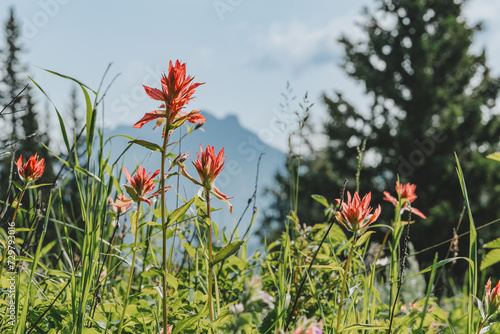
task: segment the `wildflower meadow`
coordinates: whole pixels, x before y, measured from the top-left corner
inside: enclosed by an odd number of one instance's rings
[[[479,246],[471,202],[479,200],[468,196],[467,179],[456,157],[456,181],[461,187],[465,205],[464,223],[468,223],[468,256],[435,257],[431,266],[415,270],[410,252],[412,228],[426,219],[430,213],[418,208],[419,198],[427,196],[411,180],[397,181],[394,188],[385,190],[381,204],[372,199],[373,192],[359,193],[364,174],[346,180],[340,189],[332,189],[329,197],[313,195],[322,208],[325,222],[308,227],[299,221],[295,208],[289,212],[283,233],[253,253],[248,252],[248,238],[255,230],[254,222],[259,213],[255,209],[245,234],[219,228],[212,216],[213,210],[233,210],[232,200],[238,193],[222,193],[217,187],[217,178],[227,163],[224,147],[200,146],[199,152],[178,152],[180,142],[194,131],[202,130],[206,119],[199,110],[187,111],[189,103],[204,83],[197,83],[180,61],[170,61],[168,73],[158,73],[158,88],[144,86],[144,94],[158,102],[158,109],[147,113],[122,138],[105,138],[96,121],[100,112],[107,112],[100,102],[103,94],[72,78],[53,72],[56,77],[78,85],[86,102],[86,117],[83,152],[76,151],[77,139],[69,136],[64,119],[54,105],[66,154],[45,146],[74,181],[77,198],[69,209],[62,204],[69,178],[61,173],[50,183],[38,182],[44,173],[45,161],[38,155],[27,156],[21,152],[16,156],[8,189],[2,189],[0,237],[0,333],[155,333],[281,333],[300,334],[375,333],[500,333],[498,313],[500,309],[500,275],[485,278],[486,267],[479,254],[500,249],[500,238]],[[136,150],[146,150],[160,157],[161,164],[154,170],[145,170],[140,162],[133,171],[123,167],[123,158],[111,162],[108,142],[125,138]],[[436,297],[435,292],[436,277],[442,269],[457,261],[464,263],[463,285],[455,287],[451,295]],[[139,128],[154,121],[160,145],[133,137],[133,128]],[[176,187],[181,177],[198,186],[199,191],[185,195]],[[420,298],[410,299],[412,289],[416,280],[424,282]],[[392,212],[393,220],[381,220],[382,211]],[[356,191],[345,190],[347,182],[356,183]],[[44,93],[43,84],[33,80],[31,84]],[[167,206],[168,197],[176,198],[177,206]],[[375,234],[384,239],[381,244],[373,241]],[[71,220],[75,212],[80,216],[78,221]],[[176,139],[172,135],[180,131],[183,135]],[[488,157],[500,161],[498,153]],[[454,240],[446,241],[453,250]]]

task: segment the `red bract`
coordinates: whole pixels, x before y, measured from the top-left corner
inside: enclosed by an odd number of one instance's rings
[[[488,315],[492,315],[498,311],[500,311],[500,280],[497,284],[493,290],[491,290],[491,278],[490,278],[487,283],[485,287],[485,311],[486,311]]]
[[[131,206],[133,202],[133,200],[132,199],[128,199],[124,194],[120,194],[116,200],[117,201],[113,201],[111,197],[109,197],[109,204],[112,208],[113,211],[118,214],[122,214],[126,212]]]
[[[20,177],[25,183],[29,183],[35,181],[41,177],[44,172],[45,164],[43,159],[38,160],[37,153],[29,158],[27,162],[23,166],[22,154],[19,158],[16,164],[17,166],[18,173]]]
[[[201,182],[206,189],[211,190],[214,186],[214,182],[217,177],[224,167],[224,148],[221,149],[217,155],[215,155],[214,148],[207,145],[205,152],[202,150],[200,144],[200,149],[201,153],[197,153],[197,160],[193,163],[199,175]]]
[[[153,178],[160,173],[160,170],[155,171],[151,177],[149,176],[151,172],[147,173],[142,167],[140,164],[136,172],[132,178],[128,171],[124,166],[123,170],[130,185],[126,185],[124,186],[127,192],[131,197],[133,201],[137,202],[142,201],[147,203],[151,206],[150,198],[160,195],[160,190],[154,193],[147,197],[145,196],[153,191],[155,186],[154,183]],[[169,189],[171,187],[167,187],[165,191]]]
[[[347,192],[347,202],[342,202],[342,207],[335,214],[337,221],[355,234],[359,233],[362,234],[368,226],[378,218],[381,212],[380,204],[372,215],[371,213],[373,209],[369,206],[371,199],[371,192],[365,195],[361,201],[357,191],[352,198],[350,192]],[[336,199],[337,203],[341,203],[341,199]]]
[[[231,198],[219,191],[214,184],[217,177],[224,167],[224,148],[221,149],[217,155],[215,155],[214,148],[207,145],[206,150],[203,151],[200,144],[200,149],[201,153],[197,153],[197,159],[193,163],[199,175],[200,182],[194,179],[182,168],[182,174],[195,183],[203,187],[207,191],[212,192],[219,199],[227,203],[232,213],[232,205],[227,200]]]
[[[157,127],[166,121],[169,126],[168,132],[176,128],[186,121],[193,123],[206,122],[205,118],[201,115],[199,115],[199,111],[194,110],[189,113],[182,113],[181,110],[193,97],[196,88],[205,83],[192,83],[194,78],[186,74],[186,63],[181,64],[178,59],[173,67],[171,60],[169,66],[169,71],[168,75],[163,74],[161,81],[162,90],[144,86],[147,95],[153,99],[164,102],[160,108],[166,108],[163,110],[156,110],[146,114],[141,120],[134,125],[135,128],[141,128],[144,124],[158,118]]]
[[[408,202],[404,201],[402,205],[402,210],[409,211],[424,219],[426,219],[425,215],[417,209],[412,206],[410,207],[408,204],[409,201],[411,204],[417,197],[415,194],[416,185],[409,183],[402,185],[397,180],[395,188],[397,193],[400,194],[400,198],[408,200]],[[390,193],[384,190],[384,196],[385,194],[384,200],[391,202],[396,207],[398,203],[398,199],[390,195]]]

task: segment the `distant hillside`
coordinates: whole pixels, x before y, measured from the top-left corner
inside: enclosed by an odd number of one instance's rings
[[[196,152],[200,151],[200,143],[203,149],[208,145],[214,146],[216,153],[223,147],[225,148],[226,161],[225,168],[216,181],[216,186],[225,194],[234,198],[230,200],[234,207],[232,218],[229,213],[226,205],[218,200],[214,200],[213,206],[224,209],[214,213],[213,218],[220,228],[227,227],[231,230],[235,223],[240,217],[254,191],[258,159],[260,154],[264,154],[261,161],[259,176],[257,204],[261,213],[267,202],[263,192],[266,187],[272,186],[275,172],[284,166],[285,154],[261,142],[256,135],[241,126],[236,116],[228,116],[223,119],[218,119],[204,111],[203,114],[207,120],[206,124],[200,129],[183,138],[181,149],[182,153],[190,152],[190,156],[186,164],[191,175],[197,178],[198,176],[191,162],[196,159]],[[147,171],[160,169],[160,154],[156,152],[151,152],[135,144],[122,158],[119,163],[123,163],[125,167],[131,172],[140,162]],[[112,130],[105,129],[105,139],[109,136],[124,135],[156,143],[161,146],[161,129],[152,130],[155,122],[147,123],[142,129],[136,129],[131,126],[120,126]],[[118,137],[111,140],[112,154],[111,161],[116,160],[126,147],[129,140],[122,137]],[[198,191],[197,187],[181,178],[180,194],[185,198],[190,198]],[[251,217],[251,210],[248,210],[239,228],[240,235],[245,232]],[[167,193],[167,205],[171,207],[175,204],[173,191]],[[171,142],[179,139],[179,129],[172,134]],[[261,227],[260,218],[253,227],[254,232]],[[179,149],[178,145],[170,146],[172,151],[177,153]],[[168,183],[175,187],[176,178],[172,178]]]

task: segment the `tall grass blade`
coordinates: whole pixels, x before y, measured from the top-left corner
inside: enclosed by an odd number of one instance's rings
[[[474,332],[474,298],[477,294],[477,234],[470,206],[467,190],[463,173],[458,157],[455,152],[455,156],[457,165],[457,172],[462,191],[465,201],[470,222],[470,231],[469,254],[469,258],[472,262],[469,270],[468,281],[468,289],[469,295],[467,320],[467,332],[470,333]]]

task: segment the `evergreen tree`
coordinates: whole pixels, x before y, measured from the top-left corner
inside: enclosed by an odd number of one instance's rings
[[[22,96],[20,94],[25,86],[19,77],[19,73],[23,68],[20,62],[19,57],[21,50],[19,39],[19,27],[15,18],[14,9],[10,7],[9,16],[5,24],[5,48],[2,53],[1,88],[2,90],[0,94],[2,109],[5,109],[2,114],[3,128],[1,132],[0,139],[4,148],[3,156],[0,162],[0,189],[7,189],[8,187],[12,162],[14,158],[12,153],[15,152],[20,132],[18,119],[22,110]],[[2,194],[2,197],[7,194]]]
[[[10,139],[13,140],[18,138],[18,114],[21,109],[21,99],[15,97],[20,93],[24,86],[24,84],[19,77],[19,72],[21,72],[23,68],[19,59],[19,55],[21,52],[21,46],[19,40],[19,27],[15,18],[14,9],[10,7],[9,12],[9,16],[5,25],[6,45],[4,64],[4,71],[2,81],[6,88],[6,90],[2,96],[2,104],[6,105],[10,104],[4,113],[10,115],[11,130]]]
[[[497,165],[484,157],[489,153],[499,150],[500,120],[493,110],[500,86],[499,79],[491,76],[484,51],[475,55],[470,49],[474,35],[481,27],[468,25],[462,13],[465,1],[437,0],[416,1],[412,0],[378,0],[378,10],[373,13],[366,12],[366,21],[363,25],[366,39],[352,40],[344,36],[339,40],[344,49],[343,67],[349,76],[363,84],[372,101],[368,112],[363,113],[338,93],[332,97],[325,95],[324,99],[330,119],[323,128],[329,140],[326,148],[317,151],[301,163],[309,169],[302,175],[298,213],[301,220],[311,224],[322,220],[322,208],[311,199],[311,194],[322,194],[331,201],[336,197],[345,177],[349,179],[348,187],[351,191],[356,188],[355,176],[358,165],[356,148],[366,139],[366,150],[359,191],[363,194],[371,190],[374,201],[382,204],[385,221],[389,223],[393,213],[391,205],[382,201],[382,190],[393,192],[397,174],[403,183],[410,182],[417,185],[417,198],[415,205],[429,217],[425,220],[419,219],[412,226],[412,240],[418,249],[436,244],[452,236],[452,228],[457,225],[464,202],[455,170],[454,151],[458,156],[463,167],[476,224],[481,225],[500,217],[500,176]],[[277,179],[282,195],[290,192],[287,182]],[[420,260],[430,261],[434,252],[421,254]],[[285,199],[276,197],[275,207]],[[467,230],[468,224],[462,224],[461,232]]]
[[[44,142],[49,139],[48,133],[42,132],[39,126],[38,115],[36,111],[36,106],[32,96],[32,91],[29,85],[23,97],[23,106],[24,111],[21,117],[22,127],[24,137],[22,141],[19,142],[19,151],[23,156],[27,158],[37,153],[40,157],[45,159],[45,165],[46,163],[44,174],[40,179],[39,183],[46,183],[53,182],[54,176],[53,167],[56,163],[55,158],[51,155],[48,152],[42,144],[48,146],[49,142]]]
[[[26,67],[21,63],[20,59],[23,49],[19,40],[19,26],[15,17],[14,9],[11,8],[5,26],[6,48],[3,53],[2,66],[4,70],[2,77],[2,104],[7,106],[2,116],[10,119],[3,123],[4,136],[2,140],[11,154],[3,156],[0,162],[0,189],[5,191],[0,195],[5,198],[10,178],[15,177],[15,173],[11,173],[12,162],[22,155],[25,161],[31,156],[36,153],[45,160],[45,171],[39,182],[44,183],[52,183],[54,178],[53,165],[56,163],[54,159],[41,144],[48,140],[48,133],[40,133],[38,116],[32,90],[22,75],[26,71]],[[49,189],[41,189],[44,191]]]

